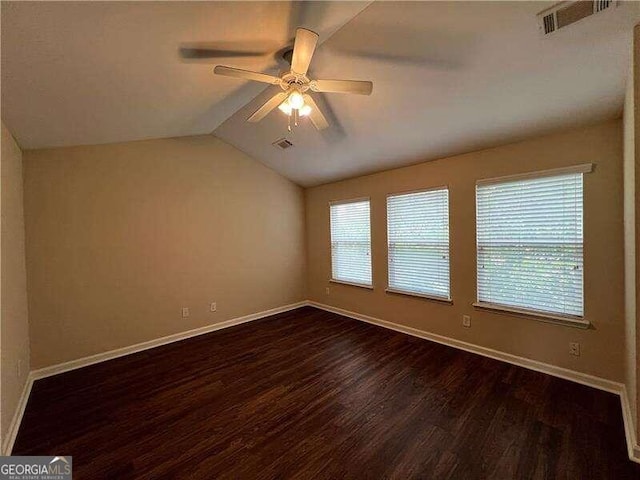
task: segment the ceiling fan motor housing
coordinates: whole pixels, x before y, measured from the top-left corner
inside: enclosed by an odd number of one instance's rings
[[[310,79],[305,75],[300,75],[290,71],[282,74],[280,85],[283,90],[288,91],[293,87],[303,93],[310,89]]]

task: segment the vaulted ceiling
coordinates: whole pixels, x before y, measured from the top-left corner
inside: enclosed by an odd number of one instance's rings
[[[1,4],[2,116],[22,147],[29,148],[107,143],[153,138],[208,134],[263,89],[265,85],[245,83],[213,74],[214,60],[183,60],[179,54],[180,47],[212,43],[224,47],[255,45],[256,49],[272,50],[274,54],[256,58],[231,58],[225,60],[245,69],[276,71],[275,51],[292,42],[297,24],[303,23],[327,38],[368,4],[345,2],[304,4],[287,2],[3,2]]]
[[[37,148],[213,133],[303,186],[310,185],[483,148],[561,129],[620,116],[629,64],[631,29],[640,19],[639,3],[623,2],[609,12],[594,15],[546,37],[540,36],[535,15],[553,2],[201,2],[2,2],[2,118],[23,148]],[[277,75],[284,66],[275,53],[291,43],[297,25],[318,31],[321,43],[311,63],[312,77],[373,80],[375,89],[370,97],[324,93],[317,98],[332,126],[318,133],[306,119],[289,134],[286,117],[276,109],[258,124],[247,124],[244,120],[268,98],[276,87],[212,75],[213,65],[223,64]],[[179,46],[200,43],[231,47],[250,44],[273,53],[261,57],[185,60],[178,55]],[[280,138],[287,137],[295,146],[283,152],[270,144]]]

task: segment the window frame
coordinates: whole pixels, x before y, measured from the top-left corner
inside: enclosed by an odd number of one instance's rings
[[[453,305],[451,286],[451,238],[450,221],[451,217],[450,192],[449,184],[438,185],[425,188],[415,189],[404,191],[387,193],[385,199],[386,242],[387,267],[386,284],[385,293],[394,294],[419,298],[433,301],[444,304]],[[391,257],[389,253],[389,228],[388,201],[390,197],[400,196],[421,193],[425,193],[440,190],[445,190],[447,194],[448,257],[449,267],[449,296],[445,297],[432,294],[416,292],[395,288],[390,286],[389,277],[389,266]]]
[[[329,210],[329,226],[330,268],[329,283],[344,285],[372,290],[374,289],[373,268],[373,250],[372,227],[372,223],[371,219],[372,215],[371,204],[371,199],[369,196],[350,198],[349,199],[333,200],[328,202]],[[369,246],[370,254],[369,256],[371,272],[371,284],[356,282],[334,278],[333,273],[333,244],[331,222],[331,206],[355,203],[360,203],[365,201],[369,203]]]
[[[579,316],[549,312],[510,305],[506,305],[483,301],[479,299],[478,266],[479,257],[478,234],[478,197],[477,190],[479,186],[512,182],[573,174],[581,174],[592,173],[594,166],[592,162],[568,167],[564,167],[504,176],[476,180],[475,198],[476,266],[476,301],[471,305],[475,308],[504,314],[514,314],[521,317],[535,319],[540,321],[586,329],[590,327],[591,323],[586,317],[586,304],[584,297],[584,286],[586,270],[584,259],[585,243],[583,234],[582,252],[583,268],[582,282],[583,286],[583,315]],[[582,220],[582,227],[584,233],[584,208],[585,202],[584,179],[583,175]]]

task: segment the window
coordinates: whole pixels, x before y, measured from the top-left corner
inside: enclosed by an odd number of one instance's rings
[[[568,169],[548,172],[536,178],[526,178],[479,181],[476,188],[477,208],[477,292],[479,305],[505,306],[532,312],[567,317],[583,317],[583,173],[591,170],[591,164]]]
[[[388,284],[390,292],[417,294],[446,300],[450,299],[448,190],[443,188],[426,191],[389,196],[387,200],[388,258]]]
[[[371,258],[370,211],[369,199],[349,202],[331,203],[330,209],[332,276],[333,280],[367,286],[372,286]]]

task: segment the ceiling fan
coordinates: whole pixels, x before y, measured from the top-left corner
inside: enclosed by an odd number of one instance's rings
[[[255,81],[279,86],[283,90],[277,93],[250,116],[247,122],[258,122],[277,107],[284,113],[289,116],[289,129],[291,132],[291,121],[297,126],[299,117],[308,116],[316,129],[322,130],[328,127],[328,122],[311,95],[312,92],[325,93],[350,93],[368,95],[372,93],[373,83],[369,81],[341,80],[312,80],[306,75],[318,41],[318,34],[307,29],[297,28],[293,50],[288,50],[282,55],[290,64],[290,69],[282,73],[281,77],[219,65],[214,68],[215,74]]]

